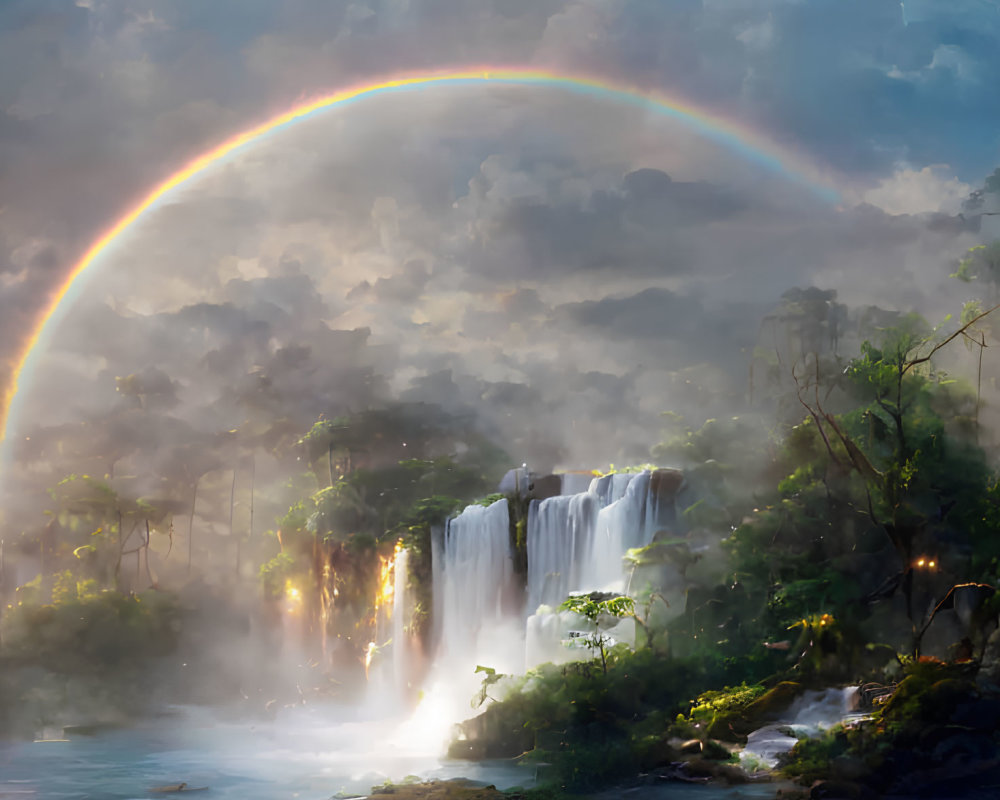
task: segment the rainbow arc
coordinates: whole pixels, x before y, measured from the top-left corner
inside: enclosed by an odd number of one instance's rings
[[[380,94],[431,88],[437,86],[499,84],[546,87],[570,91],[600,99],[639,105],[673,118],[766,169],[804,187],[820,198],[831,203],[839,202],[839,193],[819,168],[789,148],[781,146],[746,125],[667,95],[593,77],[529,69],[490,66],[426,74],[407,74],[347,88],[306,102],[233,136],[190,161],[153,188],[96,239],[53,292],[39,314],[31,332],[16,360],[0,411],[0,445],[8,439],[17,407],[19,385],[32,366],[33,357],[42,350],[81,275],[93,266],[108,248],[160,201],[225,158],[269,135],[308,119],[323,111]]]

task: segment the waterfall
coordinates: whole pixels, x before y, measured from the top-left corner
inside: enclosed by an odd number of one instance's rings
[[[527,611],[530,615],[541,605],[558,606],[570,593],[592,591],[624,591],[626,574],[622,559],[628,549],[650,544],[661,522],[658,493],[652,485],[650,471],[638,473],[620,473],[594,478],[586,492],[569,496],[563,495],[532,503],[529,510],[527,537],[528,562]]]
[[[581,472],[561,479],[562,490],[579,489],[587,478],[586,491],[529,501],[526,536],[527,574],[523,589],[514,570],[508,501],[504,499],[487,506],[471,505],[442,529],[431,531],[434,626],[432,634],[439,662],[461,673],[482,664],[504,672],[519,672],[544,660],[563,660],[564,649],[569,657],[586,657],[585,650],[564,647],[581,623],[574,615],[553,615],[553,609],[572,593],[599,591],[626,592],[628,572],[622,560],[629,549],[650,544],[661,524],[674,525],[673,497],[684,480],[678,472],[666,470],[657,472],[621,473],[593,478]],[[522,470],[512,470],[502,485],[524,497],[542,483]],[[634,631],[623,629],[613,635],[624,641],[634,640]],[[546,492],[552,480],[545,478]]]
[[[491,656],[495,660],[479,662],[492,665],[510,660],[510,651],[501,642],[505,619],[521,613],[514,580],[514,570],[510,539],[510,521],[507,499],[501,499],[486,507],[476,505],[470,506],[446,524],[441,552],[442,561],[438,587],[442,592],[440,652],[449,661],[471,662]]]
[[[611,483],[611,491],[606,495],[611,499],[598,512],[593,538],[587,560],[582,566],[582,590],[624,591],[625,570],[622,561],[627,550],[649,544],[656,531],[656,514],[649,497],[650,473],[646,471],[633,475],[615,475],[610,477],[624,479]]]
[[[444,584],[443,575],[444,553],[444,541],[445,529],[444,525],[433,525],[431,529],[431,552],[432,592],[431,649],[433,653],[437,648],[442,636],[444,604]]]
[[[802,737],[814,737],[837,724],[864,716],[856,713],[858,705],[858,686],[850,686],[843,688],[832,688],[824,690],[808,690],[796,699],[782,716],[782,720],[765,726],[749,734],[747,743],[739,758],[746,769],[753,771],[761,766],[771,769],[777,765],[780,755],[789,751]]]
[[[397,692],[402,698],[406,696],[410,688],[411,669],[410,656],[410,639],[407,626],[412,610],[408,585],[409,571],[409,550],[397,546],[394,558],[392,624],[393,681]]]
[[[581,573],[584,563],[589,556],[600,509],[600,497],[596,494],[585,492],[576,495],[555,497],[530,504],[527,527],[527,555],[528,567],[527,590],[527,612],[532,613],[542,604],[557,606],[572,592],[579,590],[582,584]]]

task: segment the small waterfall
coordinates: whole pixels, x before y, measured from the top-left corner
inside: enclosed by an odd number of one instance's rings
[[[849,687],[807,691],[797,698],[783,715],[786,720],[767,725],[751,733],[740,757],[745,767],[752,769],[759,764],[771,769],[777,765],[780,755],[789,751],[802,736],[816,737],[823,731],[841,723],[857,717],[858,699],[858,686]]]
[[[392,629],[393,678],[397,693],[404,698],[408,695],[411,685],[411,642],[407,627],[412,611],[409,588],[409,550],[397,546],[394,560],[393,581],[394,585],[392,615],[391,619]]]
[[[442,637],[444,602],[444,585],[443,574],[445,525],[433,525],[431,529],[431,544],[432,596],[431,645],[431,652],[436,651]]]
[[[511,654],[500,644],[500,633],[506,617],[520,613],[520,608],[511,609],[516,593],[514,586],[514,571],[510,540],[510,521],[507,499],[501,499],[487,507],[472,505],[447,523],[441,550],[442,561],[438,587],[442,587],[441,630],[440,650],[447,660],[473,662],[490,654],[507,662]],[[482,661],[492,666],[498,662]]]

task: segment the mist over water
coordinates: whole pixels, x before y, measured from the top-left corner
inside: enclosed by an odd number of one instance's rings
[[[209,786],[211,797],[269,800],[280,797],[327,798],[339,792],[361,796],[386,780],[400,781],[410,775],[443,779],[466,777],[506,787],[531,784],[534,770],[507,764],[444,762],[434,739],[421,736],[398,717],[384,717],[342,707],[319,706],[283,711],[274,722],[227,722],[208,709],[178,708],[156,720],[148,721],[128,730],[74,738],[65,742],[0,744],[0,797],[75,798],[86,797],[98,800],[156,797],[149,788],[186,782],[190,787]]]
[[[586,696],[589,678],[608,679],[605,645],[628,644],[629,674],[658,699],[615,724],[564,717],[560,737],[596,764],[641,720],[664,739],[651,761],[669,772],[675,752],[664,731],[710,668],[735,684],[793,668],[836,671],[854,610],[878,605],[857,641],[901,643],[912,608],[935,610],[944,577],[922,571],[913,603],[888,589],[900,556],[857,513],[815,440],[781,462],[783,446],[821,426],[820,373],[831,383],[831,414],[862,413],[870,456],[887,475],[885,417],[847,402],[845,364],[887,331],[952,331],[973,297],[987,306],[999,298],[1000,253],[983,245],[1000,234],[1000,186],[992,134],[952,137],[995,113],[989,76],[997,74],[993,9],[963,41],[950,14],[915,8],[701,2],[355,3],[226,10],[142,9],[82,0],[64,14],[15,0],[12,17],[35,21],[11,37],[0,20],[0,108],[0,352],[16,350],[29,316],[134,186],[323,82],[480,57],[587,70],[684,96],[774,140],[774,152],[815,162],[841,197],[838,205],[651,109],[543,87],[455,86],[378,96],[290,128],[236,153],[151,211],[96,263],[22,377],[0,482],[0,732],[21,738],[0,744],[0,797],[146,799],[155,785],[210,786],[206,797],[321,800],[413,775],[531,786],[535,768],[443,758],[458,724],[497,704],[526,670],[547,662],[590,661],[526,679],[524,687],[565,685]],[[935,444],[963,434],[975,475],[996,441],[1000,371],[984,327],[925,375]],[[973,500],[937,486],[918,502],[929,544],[955,556],[921,555],[920,568],[972,562],[958,514]],[[842,717],[844,691],[808,696],[750,744],[768,759],[790,742],[784,722],[814,731]],[[569,595],[627,595],[640,613],[615,625],[558,608]],[[941,656],[986,591],[974,585],[924,643]],[[771,797],[773,787],[720,788],[645,787],[642,797]],[[814,614],[828,633],[821,653],[806,634]]]

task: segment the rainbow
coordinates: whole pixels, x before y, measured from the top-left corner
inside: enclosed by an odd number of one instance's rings
[[[66,303],[67,297],[79,279],[113,243],[160,201],[231,154],[325,110],[375,95],[446,85],[504,84],[556,88],[607,100],[641,106],[680,121],[701,134],[768,170],[809,190],[825,201],[836,203],[840,196],[820,170],[798,155],[745,125],[667,95],[593,77],[519,68],[477,67],[462,70],[424,74],[408,74],[344,89],[300,104],[289,110],[235,135],[193,159],[153,188],[94,241],[46,301],[14,365],[0,411],[0,444],[8,439],[16,405],[19,383],[32,364],[32,356],[43,347]]]

